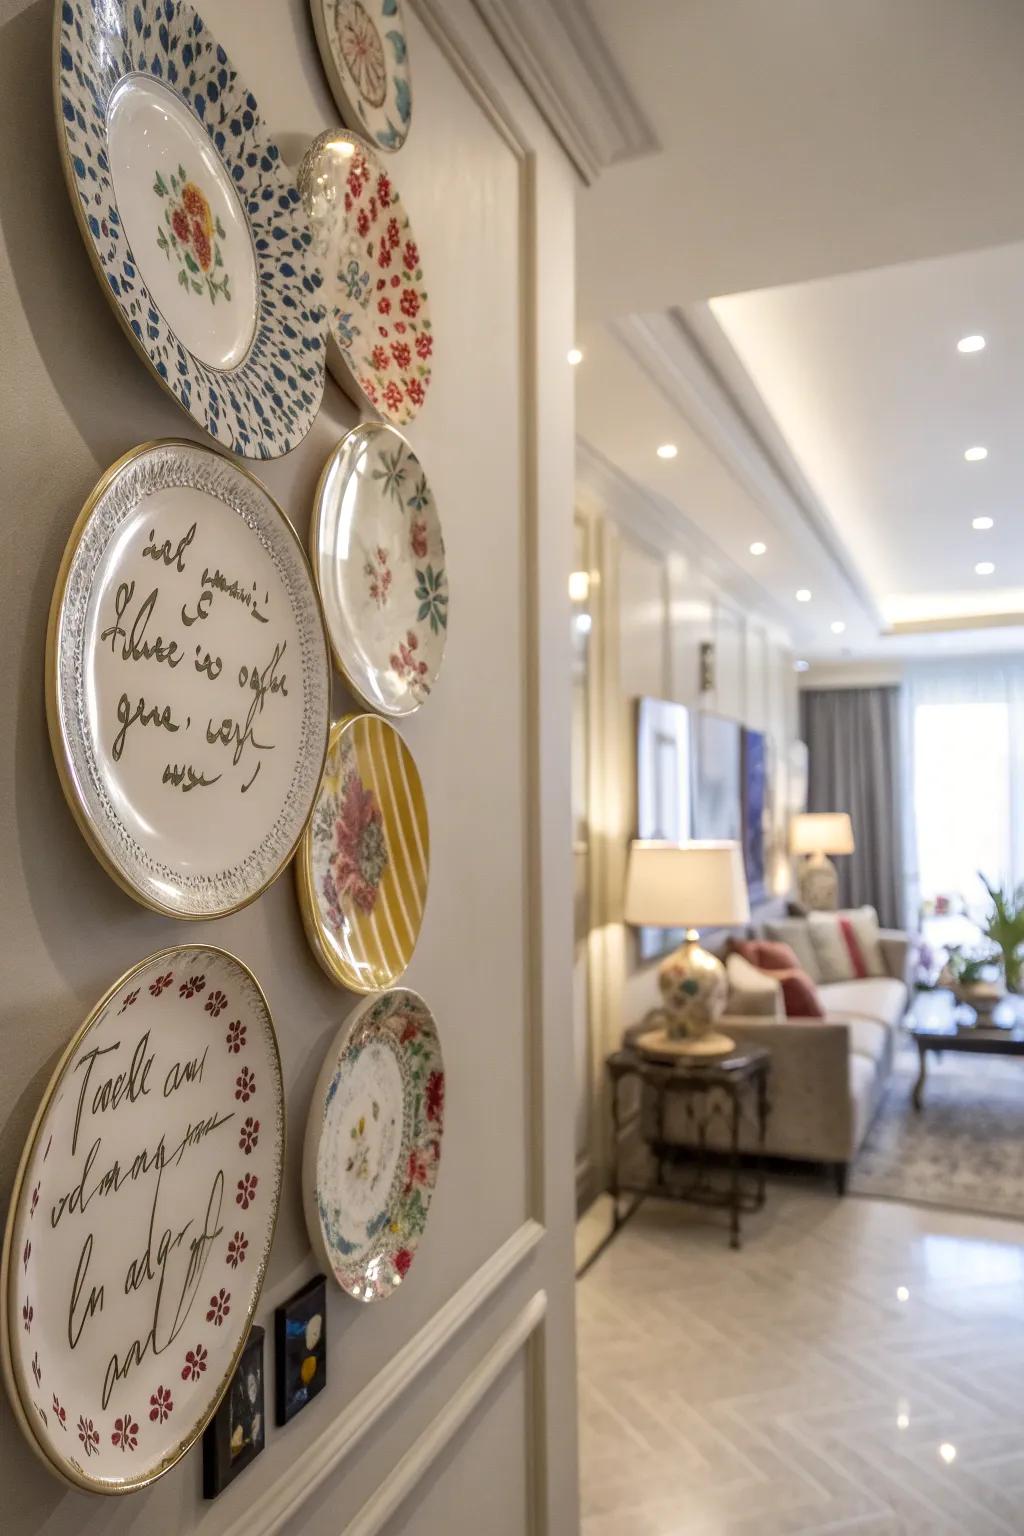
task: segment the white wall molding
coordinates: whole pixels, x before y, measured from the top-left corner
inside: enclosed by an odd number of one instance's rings
[[[276,1536],[373,1428],[461,1329],[468,1323],[541,1242],[545,1229],[532,1219],[527,1221],[474,1272],[431,1319],[350,1402],[345,1410],[292,1462],[287,1477],[280,1479],[256,1505],[245,1509],[226,1529],[222,1536]]]
[[[660,147],[651,126],[604,42],[585,0],[550,0],[543,6],[535,0],[474,0],[475,6],[530,97],[586,184],[593,182],[602,169],[618,161],[657,151]]]
[[[727,365],[731,349],[708,304],[690,306],[685,315],[679,309],[651,316],[632,315],[610,322],[609,328],[626,351],[783,531],[797,541],[811,539],[827,558],[856,605],[880,631],[883,619],[871,592],[764,409],[748,390],[742,402],[736,392],[738,362],[733,353],[731,369]]]
[[[436,1459],[461,1428],[512,1360],[527,1343],[544,1318],[547,1310],[547,1294],[542,1290],[537,1292],[504,1330],[481,1360],[462,1381],[439,1414],[402,1457],[352,1521],[343,1528],[342,1536],[375,1536],[408,1496]]]
[[[694,554],[701,571],[729,598],[746,613],[754,613],[773,627],[777,637],[790,644],[792,628],[787,614],[770,593],[739,566],[731,562],[715,542],[673,502],[655,494],[631,478],[583,438],[577,437],[577,492],[585,505],[592,498],[591,509],[607,515],[622,533],[646,545],[653,552],[667,555],[684,547]]]

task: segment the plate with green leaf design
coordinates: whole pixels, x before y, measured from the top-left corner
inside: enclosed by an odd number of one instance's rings
[[[388,1296],[405,1280],[426,1225],[441,1154],[444,1108],[444,1066],[436,1024],[427,1003],[411,989],[399,988],[369,998],[351,1014],[328,1050],[313,1096],[304,1144],[303,1195],[306,1222],[314,1252],[347,1294],[366,1303]]]
[[[413,713],[428,698],[441,672],[447,636],[449,595],[444,539],[433,493],[419,459],[405,438],[388,424],[363,423],[345,435],[328,459],[317,489],[310,535],[311,562],[322,600],[335,663],[356,695],[369,707],[394,718]]]

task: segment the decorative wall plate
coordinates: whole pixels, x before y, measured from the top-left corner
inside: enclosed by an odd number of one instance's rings
[[[349,1017],[328,1052],[313,1096],[304,1144],[303,1195],[307,1226],[314,1251],[345,1292],[367,1303],[388,1296],[406,1276],[425,1226],[440,1159],[444,1106],[444,1066],[435,1022],[427,1005],[414,991],[401,988],[367,1000]]]
[[[385,419],[399,425],[412,419],[423,403],[430,380],[434,340],[419,250],[402,200],[390,174],[367,144],[339,129],[317,137],[299,166],[298,183],[313,232],[314,249],[324,271],[329,336],[328,363],[339,385],[350,393],[353,383]]]
[[[359,993],[375,992],[393,983],[410,963],[422,924],[429,875],[429,831],[424,794],[414,758],[395,728],[383,719],[367,715],[349,715],[333,726],[322,782],[296,858],[296,884],[307,937],[321,965],[333,980]]]
[[[113,878],[146,906],[182,918],[221,916],[256,898],[282,870],[296,847],[315,797],[325,756],[330,716],[330,671],[320,607],[303,551],[288,520],[253,475],[220,453],[193,443],[169,440],[135,448],[102,476],[72,531],[55,587],[48,630],[46,696],[51,742],[66,796],[88,842]]]
[[[391,152],[401,147],[409,132],[412,102],[407,40],[400,0],[310,0],[318,47],[334,99],[347,124],[366,136],[377,147]]]
[[[5,1382],[20,1426],[48,1468],[81,1488],[111,1494],[139,1489],[169,1469],[201,1434],[232,1374],[259,1299],[276,1222],[284,1151],[284,1103],[277,1043],[267,1001],[247,966],[223,950],[190,944],[162,951],[136,965],[102,998],[63,1054],[35,1119],[17,1175],[3,1243],[1,1343]]]
[[[362,424],[348,433],[329,457],[318,486],[310,532],[310,552],[335,661],[352,689],[367,706],[394,717],[410,714],[425,701],[441,669],[447,636],[448,590],[443,534],[432,492],[416,454],[397,430],[382,424]]]
[[[200,16],[183,0],[64,0],[55,6],[55,88],[58,134],[71,199],[94,266],[129,339],[185,410],[220,443],[246,457],[277,457],[303,439],[320,407],[324,386],[324,311],[318,292],[322,278],[307,253],[311,237],[297,188],[259,116],[257,104]]]

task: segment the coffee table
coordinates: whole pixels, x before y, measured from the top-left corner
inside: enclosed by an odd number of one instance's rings
[[[991,1016],[981,1024],[973,1008],[959,1003],[951,992],[941,988],[928,992],[918,993],[904,1021],[904,1026],[916,1042],[919,1058],[919,1072],[912,1096],[915,1110],[922,1110],[929,1052],[939,1054],[945,1051],[1013,1056],[1024,1056],[1024,997],[1010,995],[998,1004]]]

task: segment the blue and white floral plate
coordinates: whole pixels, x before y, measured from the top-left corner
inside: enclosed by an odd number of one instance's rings
[[[324,390],[324,311],[319,294],[322,277],[307,251],[312,239],[297,188],[262,122],[255,102],[203,20],[184,0],[61,0],[55,11],[55,91],[60,140],[69,190],[90,255],[130,340],[186,411],[219,443],[248,458],[271,458],[286,453],[304,437],[319,410]]]
[[[394,152],[406,141],[411,121],[412,101],[407,39],[400,0],[311,0],[311,9],[318,46],[331,91],[347,125],[368,138],[376,148]]]

